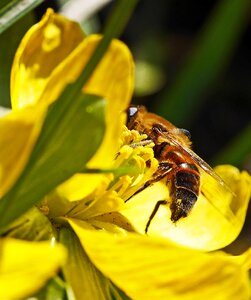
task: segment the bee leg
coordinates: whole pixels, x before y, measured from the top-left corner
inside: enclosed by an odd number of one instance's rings
[[[161,204],[162,205],[166,205],[168,202],[165,200],[159,200],[156,204],[149,218],[145,228],[145,231],[146,235],[151,222],[156,214]]]
[[[159,181],[165,177],[168,176],[166,175],[172,171],[172,167],[169,163],[163,162],[161,163],[160,163],[157,171],[153,174],[153,178],[149,180],[140,188],[132,195],[126,200],[124,201],[126,202],[128,201],[134,196],[148,187],[154,183]]]
[[[140,188],[132,195],[126,200],[125,199],[125,203],[131,199],[131,198],[139,193],[154,183],[164,178],[165,176],[165,174],[161,174],[161,175],[155,177],[150,180],[149,180]]]
[[[127,199],[126,198],[125,203],[131,199],[131,198],[139,193],[145,189],[149,186],[150,186],[152,182],[151,181],[153,180],[150,180],[148,181],[140,188],[133,194]]]

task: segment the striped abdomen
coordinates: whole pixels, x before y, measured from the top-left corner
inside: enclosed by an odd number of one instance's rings
[[[172,202],[170,206],[171,212],[172,212],[171,219],[174,222],[178,221],[181,217],[186,217],[193,207],[198,198],[200,185],[200,176],[199,172],[197,168],[194,164],[182,163],[176,166],[178,172],[175,172],[172,184]]]
[[[167,182],[171,182],[171,196],[172,200],[170,205],[171,213],[171,220],[174,222],[178,221],[181,217],[186,217],[193,207],[198,198],[200,186],[200,174],[198,169],[191,159],[182,153],[176,147],[171,145],[167,143],[163,143],[155,148],[155,155],[160,162],[160,167],[164,164],[169,165],[169,171],[166,176]]]

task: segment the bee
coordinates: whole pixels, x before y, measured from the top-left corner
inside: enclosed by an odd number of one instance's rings
[[[157,181],[164,179],[166,183],[170,186],[170,199],[171,220],[175,223],[179,220],[188,216],[195,204],[201,192],[201,173],[205,172],[211,176],[220,186],[226,188],[225,184],[221,178],[214,172],[210,166],[191,150],[191,136],[188,130],[178,128],[168,121],[161,117],[153,113],[148,112],[144,106],[130,106],[127,112],[128,117],[127,122],[127,126],[129,130],[135,129],[142,134],[146,134],[149,140],[154,142],[154,155],[159,163],[157,171],[153,175],[152,179],[146,182],[143,187],[139,189],[136,193],[140,192]],[[152,212],[146,225],[145,232],[147,232],[150,224],[157,212],[160,206],[168,204],[167,200],[159,200],[156,204]]]

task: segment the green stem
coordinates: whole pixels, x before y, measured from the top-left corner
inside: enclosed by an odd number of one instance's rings
[[[11,1],[6,2],[5,4],[2,8],[0,3],[0,34],[4,31],[26,14],[40,4],[44,0],[13,0]]]

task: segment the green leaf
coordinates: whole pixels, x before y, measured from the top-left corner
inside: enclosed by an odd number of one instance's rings
[[[9,1],[5,1],[0,4],[0,33],[1,33],[22,17],[29,12],[38,5],[44,1],[42,0],[13,0]]]
[[[61,278],[58,276],[50,280],[45,287],[41,289],[38,293],[31,298],[28,299],[41,300],[63,300],[67,299],[65,297],[66,292],[65,289],[65,285]]]
[[[43,197],[51,191],[58,185],[79,171],[83,169],[85,165],[97,150],[102,140],[105,128],[104,112],[106,101],[96,96],[79,93],[74,93],[74,89],[70,84],[57,101],[50,106],[40,135],[35,146],[25,169],[11,190],[4,196],[0,202],[0,226],[5,226],[26,211]]]
[[[250,7],[250,0],[224,0],[220,1],[199,38],[198,43],[185,67],[181,70],[173,86],[169,86],[162,96],[158,108],[158,112],[167,117],[173,122],[180,125],[184,124],[193,117],[195,113],[199,111],[200,99],[200,95],[210,86],[217,76],[226,66],[230,59],[242,33],[246,27],[249,15]]]
[[[125,293],[111,282],[110,290],[111,290],[112,299],[115,300],[130,300],[133,298],[128,297]]]
[[[77,237],[72,230],[64,228],[60,231],[60,240],[63,244],[68,250],[69,255],[67,264],[63,268],[63,273],[66,280],[69,283],[74,295],[76,299],[83,299],[104,300],[115,299],[112,298],[109,290],[111,285],[110,280],[105,277],[92,263],[84,251]]]
[[[35,206],[33,208],[13,222],[6,232],[2,233],[6,236],[19,239],[34,241],[50,240],[52,238],[56,236],[55,230],[48,218],[40,211]]]

